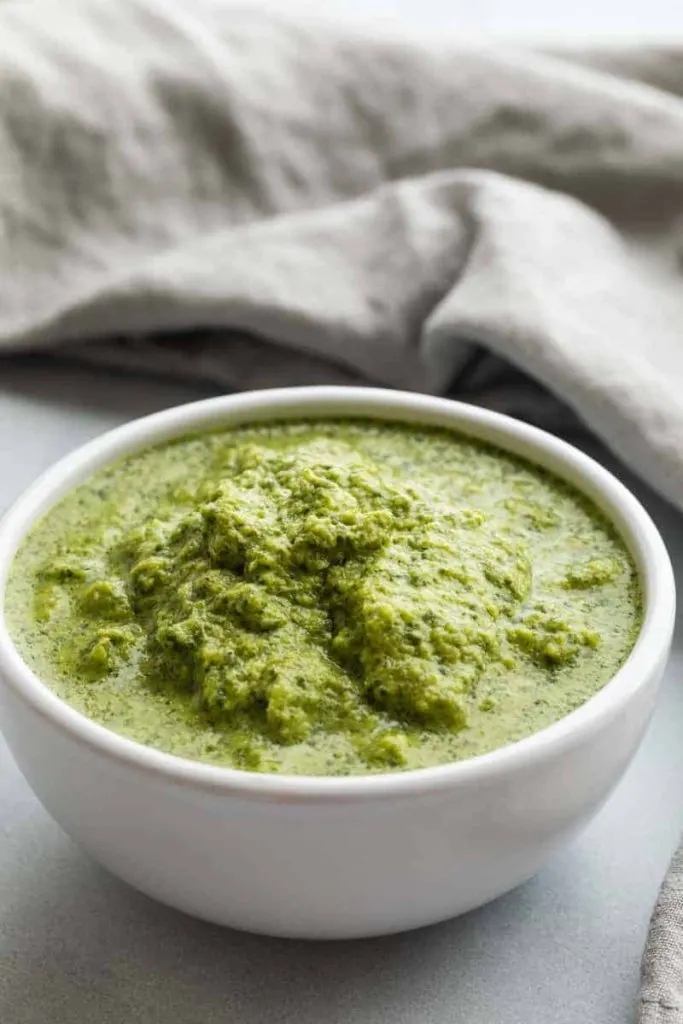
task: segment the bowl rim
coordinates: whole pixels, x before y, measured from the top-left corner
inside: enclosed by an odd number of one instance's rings
[[[390,390],[358,387],[312,386],[244,392],[180,405],[129,422],[87,442],[52,465],[14,502],[0,523],[0,681],[24,704],[85,748],[123,764],[195,789],[286,803],[339,802],[424,794],[480,782],[537,765],[588,739],[621,710],[646,683],[670,646],[675,614],[675,582],[668,553],[654,522],[634,495],[604,467],[572,445],[536,427],[497,412],[448,399]],[[528,737],[463,761],[400,772],[332,777],[249,772],[182,758],[137,742],[96,723],[58,697],[24,662],[8,633],[4,608],[7,577],[15,552],[31,526],[63,496],[102,467],[136,451],[190,433],[270,420],[358,417],[443,427],[486,441],[545,468],[576,487],[602,510],[629,548],[640,574],[643,594],[643,622],[632,652],[616,674],[592,697],[572,713]]]

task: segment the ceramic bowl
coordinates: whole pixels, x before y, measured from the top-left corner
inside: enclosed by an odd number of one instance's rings
[[[34,792],[65,831],[110,870],[140,890],[186,912],[220,924],[273,935],[325,939],[376,935],[414,928],[455,916],[489,901],[529,878],[593,816],[622,776],[640,742],[651,714],[671,642],[675,602],[673,574],[665,547],[649,516],[628,490],[594,460],[552,436],[499,414],[446,400],[382,390],[302,387],[206,400],[155,414],[105,434],[54,465],[18,500],[0,524],[0,596],[2,600],[10,562],[26,531],[61,497],[101,467],[133,451],[191,431],[278,418],[359,416],[446,427],[493,443],[556,473],[590,497],[615,525],[631,552],[643,581],[644,619],[638,641],[625,664],[599,693],[567,717],[524,740],[464,762],[401,773],[337,778],[252,774],[181,759],[133,742],[102,727],[65,704],[32,672],[15,649],[0,612],[0,722],[11,751]]]

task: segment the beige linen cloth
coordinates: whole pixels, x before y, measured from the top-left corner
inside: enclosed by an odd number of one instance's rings
[[[459,395],[542,420],[551,394],[662,493],[683,509],[683,50],[668,47],[552,55],[464,45],[455,38],[380,38],[210,0],[5,0],[0,5],[0,350],[52,347],[102,362],[200,377],[235,388],[307,382],[361,382]],[[683,867],[677,862],[659,900],[644,964],[642,1019],[649,1024],[683,1022]]]

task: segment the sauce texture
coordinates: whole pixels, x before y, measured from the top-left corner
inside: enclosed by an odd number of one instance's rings
[[[247,770],[326,775],[384,772],[445,763],[481,754],[540,730],[580,706],[610,679],[631,651],[641,622],[641,602],[636,570],[623,543],[598,511],[573,488],[523,460],[450,431],[363,420],[275,422],[187,437],[134,454],[98,473],[71,493],[36,525],[15,557],[5,601],[10,632],[25,661],[63,699],[93,720],[131,738],[179,756]]]

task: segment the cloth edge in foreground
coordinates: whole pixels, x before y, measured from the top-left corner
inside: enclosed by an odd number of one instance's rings
[[[639,998],[639,1024],[683,1024],[683,841],[673,857],[660,890],[651,919],[641,969],[641,986]]]

